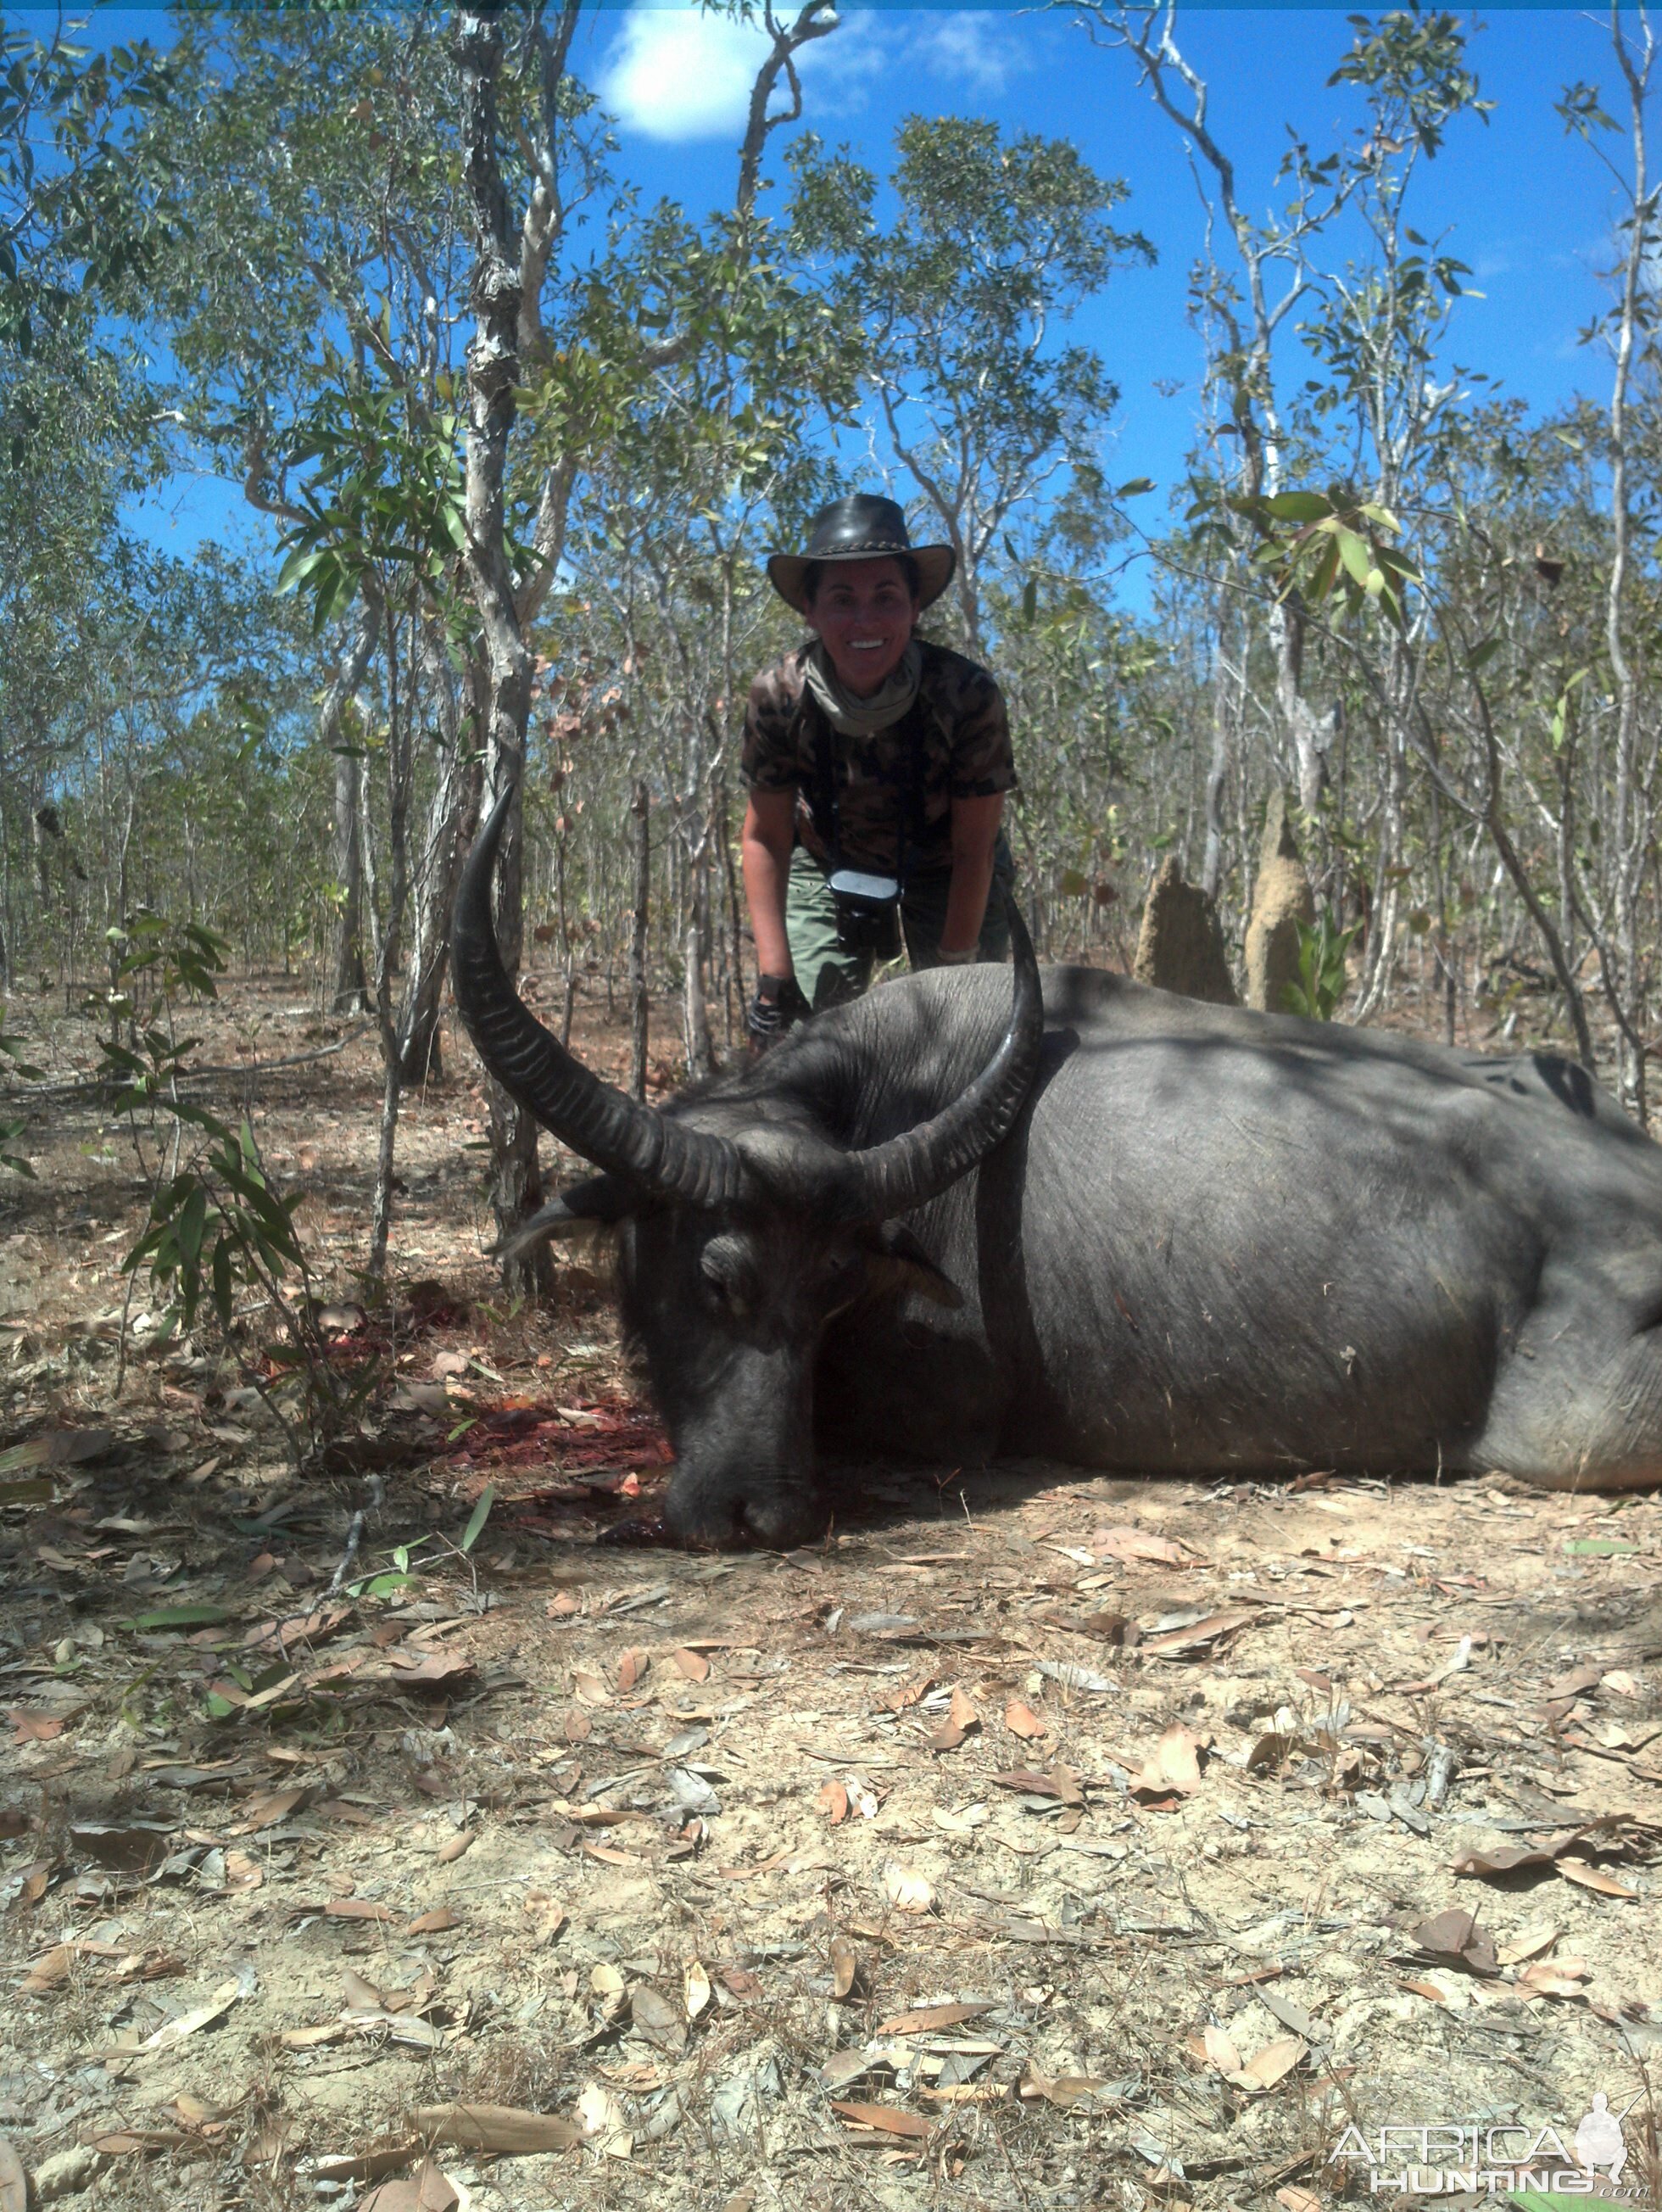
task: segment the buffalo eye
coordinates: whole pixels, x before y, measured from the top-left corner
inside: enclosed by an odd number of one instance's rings
[[[867,1286],[867,1263],[864,1254],[853,1252],[836,1255],[827,1264],[821,1279],[828,1316],[840,1312],[857,1299]]]
[[[756,1304],[756,1286],[751,1257],[740,1237],[721,1235],[708,1241],[701,1255],[701,1270],[706,1284],[734,1317],[743,1319]]]

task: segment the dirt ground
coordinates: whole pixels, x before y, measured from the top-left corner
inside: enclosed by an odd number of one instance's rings
[[[122,1254],[142,1200],[129,1139],[85,1099],[65,1099],[25,1140],[41,1180],[0,1192],[0,2129],[46,2201],[174,2209],[373,2205],[376,2212],[1124,2207],[1125,2212],[1403,2200],[1450,2169],[1461,2202],[1493,2191],[1472,2164],[1553,2166],[1600,2094],[1626,2122],[1619,2201],[1662,2206],[1654,2098],[1662,2070],[1662,1503],[1545,1497],[1501,1480],[1204,1485],[1095,1479],[1035,1462],[967,1476],[867,1470],[822,1548],[711,1559],[608,1540],[664,1482],[664,1440],[622,1370],[602,1286],[569,1267],[552,1311],[505,1313],[484,1246],[481,1111],[467,1058],[407,1116],[391,1307],[358,1314],[378,1092],[372,1038],[355,1033],[327,1056],[219,1084],[221,1106],[248,1102],[268,1165],[306,1194],[300,1219],[339,1314],[340,1358],[375,1361],[379,1382],[355,1465],[300,1481],[237,1371],[191,1346],[136,1351],[113,1398]],[[328,1050],[297,983],[244,982],[208,1026],[203,1057],[227,1066]],[[50,1025],[33,1053],[65,1077],[92,1057],[84,1030]],[[615,1068],[624,1039],[584,1013],[585,1048]],[[1476,2161],[1442,2130],[1479,2129]],[[361,1546],[331,1596],[358,1512]]]

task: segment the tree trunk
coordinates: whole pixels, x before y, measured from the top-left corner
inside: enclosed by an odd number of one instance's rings
[[[715,1066],[704,986],[703,934],[696,915],[688,924],[684,942],[684,1029],[688,1080],[701,1080],[713,1073]],[[704,903],[697,893],[694,901],[695,910]]]
[[[648,792],[644,780],[635,783],[631,810],[636,820],[636,884],[629,961],[629,976],[632,1018],[631,1095],[639,1101],[645,1098],[648,1038],[649,1005],[646,976],[647,936],[650,901],[650,833]]]
[[[319,729],[323,744],[334,754],[335,771],[333,867],[340,894],[328,1004],[337,1013],[361,1013],[368,1006],[368,992],[361,948],[362,898],[362,851],[360,826],[362,753],[345,744],[344,716],[367,671],[379,632],[379,608],[370,594],[361,598],[353,635],[325,696]]]
[[[442,1081],[440,1011],[448,956],[450,920],[463,862],[476,824],[480,782],[478,765],[463,762],[462,725],[440,649],[428,665],[439,688],[444,750],[439,775],[428,811],[423,860],[424,875],[414,925],[409,987],[400,1023],[401,1078],[410,1087]]]
[[[471,289],[476,325],[468,354],[469,403],[465,483],[469,572],[481,618],[488,670],[485,721],[487,793],[491,804],[506,790],[513,794],[496,870],[494,920],[500,954],[510,977],[518,977],[523,940],[523,787],[533,668],[523,636],[505,544],[505,478],[519,374],[518,337],[521,289],[519,256],[499,161],[497,90],[504,40],[496,15],[466,8],[460,12],[458,53],[461,73],[464,167],[476,223]],[[536,1122],[494,1083],[489,1088],[494,1203],[500,1234],[507,1235],[543,1204]],[[552,1268],[545,1243],[538,1243],[529,1254],[504,1266],[506,1286],[516,1291],[551,1289]]]

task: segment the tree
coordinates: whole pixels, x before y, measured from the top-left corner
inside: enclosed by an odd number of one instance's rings
[[[1086,488],[1099,480],[1099,439],[1118,394],[1099,356],[1089,347],[1056,343],[1054,331],[1126,261],[1151,262],[1154,251],[1139,234],[1117,231],[1108,218],[1128,195],[1123,182],[1098,178],[1068,143],[1023,133],[1008,141],[992,122],[911,116],[896,134],[895,221],[880,225],[877,179],[845,151],[830,157],[811,139],[796,155],[795,243],[824,272],[842,318],[865,335],[865,379],[881,412],[888,447],[955,550],[963,635],[972,654],[983,652],[980,570],[1014,515],[1055,492],[1058,477]]]

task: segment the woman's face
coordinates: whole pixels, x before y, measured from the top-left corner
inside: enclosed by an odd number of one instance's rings
[[[903,572],[893,556],[827,564],[819,576],[816,599],[807,611],[807,620],[824,644],[840,682],[856,696],[868,696],[877,691],[899,665],[909,641],[917,610]]]

